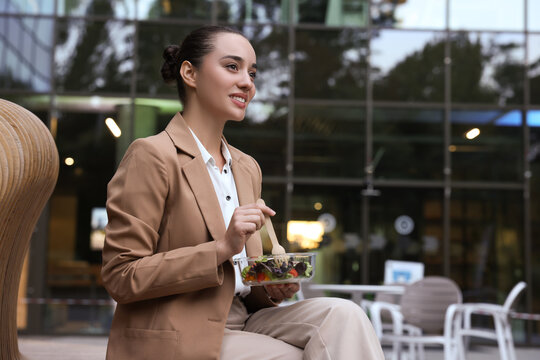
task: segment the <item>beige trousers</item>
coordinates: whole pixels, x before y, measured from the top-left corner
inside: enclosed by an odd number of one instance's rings
[[[273,359],[286,360],[350,360],[384,360],[384,356],[378,339],[369,320],[361,308],[351,301],[337,298],[315,298],[302,301],[287,306],[262,309],[249,316],[241,300],[234,298],[225,331],[221,353],[221,360],[269,360]]]

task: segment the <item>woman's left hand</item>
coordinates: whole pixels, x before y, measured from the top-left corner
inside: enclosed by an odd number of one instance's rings
[[[298,292],[300,288],[299,284],[295,283],[287,283],[285,284],[263,285],[266,291],[271,299],[279,301],[290,298],[297,292]]]

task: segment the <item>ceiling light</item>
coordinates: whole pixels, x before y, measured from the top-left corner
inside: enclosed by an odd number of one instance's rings
[[[465,137],[470,140],[474,139],[475,138],[480,134],[480,130],[478,128],[474,128],[470,130],[465,134]]]
[[[107,126],[113,135],[113,136],[117,137],[117,138],[121,136],[121,130],[114,120],[115,119],[109,118],[106,119],[105,122]]]

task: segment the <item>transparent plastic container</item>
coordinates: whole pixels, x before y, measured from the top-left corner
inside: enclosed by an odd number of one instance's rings
[[[242,275],[242,280],[245,285],[254,286],[268,284],[295,283],[312,279],[315,268],[315,253],[288,253],[281,255],[265,255],[257,257],[244,257],[236,259],[236,263]]]

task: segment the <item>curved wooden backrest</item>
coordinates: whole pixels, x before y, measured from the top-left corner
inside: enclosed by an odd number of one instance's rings
[[[407,286],[401,300],[401,310],[406,322],[422,329],[427,333],[435,333],[440,332],[444,328],[445,314],[448,307],[452,304],[462,302],[462,295],[460,290],[456,283],[448,278],[436,276],[430,276],[416,282]]]
[[[11,102],[0,99],[0,325],[0,359],[21,359],[18,347],[16,318],[18,287],[24,259],[34,227],[55,186],[58,174],[59,164],[58,153],[53,139],[49,131],[42,121],[29,111]]]

